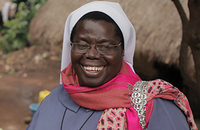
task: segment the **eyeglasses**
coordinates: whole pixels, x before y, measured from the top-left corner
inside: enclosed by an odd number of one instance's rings
[[[113,54],[113,53],[115,49],[115,48],[119,47],[122,43],[120,43],[116,45],[109,45],[97,44],[93,45],[80,43],[73,43],[69,44],[72,46],[72,51],[76,53],[83,54],[88,52],[88,50],[90,50],[92,46],[95,46],[95,49],[101,54]]]

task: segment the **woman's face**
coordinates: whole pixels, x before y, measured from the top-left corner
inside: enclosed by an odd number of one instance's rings
[[[80,86],[96,87],[102,85],[110,80],[117,75],[120,70],[123,58],[123,50],[121,46],[117,47],[113,50],[112,54],[106,54],[102,55],[96,50],[94,46],[92,46],[85,54],[81,54],[71,51],[71,57],[72,65],[78,77],[79,82]],[[73,43],[86,43],[92,45],[98,44],[115,45],[119,44],[121,41],[121,37],[117,36],[115,31],[116,25],[113,24],[102,20],[98,21],[87,20],[83,20],[79,22],[78,23],[76,27],[76,32],[73,39]]]

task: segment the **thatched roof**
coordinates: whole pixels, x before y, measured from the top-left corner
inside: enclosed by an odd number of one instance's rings
[[[139,58],[146,57],[146,60],[152,61],[153,60],[157,60],[164,63],[177,66],[178,62],[180,46],[181,38],[182,34],[181,23],[178,13],[172,1],[170,0],[156,0],[152,1],[142,0],[108,0],[111,1],[119,2],[127,15],[136,29],[137,39],[136,53],[135,56]],[[92,0],[48,0],[46,4],[42,8],[32,21],[30,28],[30,41],[35,44],[36,43],[48,43],[54,45],[62,43],[63,32],[65,20],[67,18],[68,14],[80,6]],[[186,8],[187,1],[181,0],[184,7]]]

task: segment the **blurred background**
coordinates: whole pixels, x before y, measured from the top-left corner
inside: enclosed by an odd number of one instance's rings
[[[0,130],[22,130],[26,128],[31,119],[32,113],[28,106],[34,103],[38,103],[40,91],[46,90],[50,91],[59,84],[60,68],[60,63],[61,59],[63,34],[65,21],[68,15],[74,10],[84,4],[93,0],[0,0]],[[125,12],[135,28],[136,32],[136,51],[134,57],[134,67],[137,74],[144,80],[151,80],[159,78],[164,79],[180,89],[188,98],[199,128],[200,110],[200,22],[200,0],[153,0],[149,1],[145,0],[107,0],[120,3]]]

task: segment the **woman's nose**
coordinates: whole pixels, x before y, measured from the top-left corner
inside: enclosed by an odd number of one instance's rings
[[[95,47],[95,45],[91,45],[90,48],[86,54],[85,52],[85,57],[91,59],[100,59],[101,57],[101,55]]]

